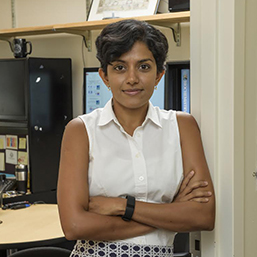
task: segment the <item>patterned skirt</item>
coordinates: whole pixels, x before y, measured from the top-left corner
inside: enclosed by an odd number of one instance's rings
[[[78,240],[70,256],[71,257],[173,257],[173,251],[172,246],[146,245],[129,244],[124,242],[109,242]]]

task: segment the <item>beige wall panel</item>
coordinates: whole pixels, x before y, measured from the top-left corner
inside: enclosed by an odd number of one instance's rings
[[[16,18],[16,27],[23,27],[38,26],[56,24],[68,23],[86,21],[86,0],[43,0],[45,1],[37,0],[15,0]]]
[[[246,53],[245,64],[246,62],[245,71],[245,171],[244,169],[245,177],[245,243],[245,250],[244,257],[257,257],[257,219],[257,178],[252,177],[252,173],[257,170],[257,65],[256,61],[257,55],[257,28],[256,30],[257,19],[256,12],[257,8],[257,4],[256,0],[248,0],[246,3],[246,45],[245,49]]]
[[[0,29],[4,29],[11,28],[12,26],[11,6],[11,0],[10,1],[4,0],[0,0]]]

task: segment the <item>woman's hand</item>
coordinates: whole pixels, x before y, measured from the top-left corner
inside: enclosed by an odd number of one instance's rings
[[[97,196],[93,196],[95,197],[90,197],[89,202],[89,212],[91,212],[103,215],[114,216],[123,215],[126,208],[126,199],[121,198],[117,197],[111,197]]]
[[[192,170],[184,179],[181,185],[180,189],[173,202],[178,202],[193,201],[201,203],[205,203],[209,201],[209,199],[212,195],[210,191],[204,190],[204,187],[208,187],[208,183],[205,181],[197,181],[190,184],[191,180],[196,173]],[[95,213],[108,216],[116,216],[123,215],[125,211],[126,207],[126,199],[115,197],[93,196],[95,197],[90,197],[89,202],[89,212]]]
[[[206,181],[196,181],[191,184],[189,183],[195,174],[195,173],[196,172],[192,171],[188,173],[188,174],[184,179],[181,185],[180,189],[173,202],[178,202],[193,201],[201,203],[205,203],[208,202],[212,194],[211,192],[203,189],[203,188],[208,186],[208,182]]]

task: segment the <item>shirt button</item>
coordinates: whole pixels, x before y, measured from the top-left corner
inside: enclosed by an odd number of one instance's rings
[[[140,153],[137,153],[136,156],[136,158],[140,158]]]
[[[139,178],[140,181],[143,181],[144,179],[143,175],[142,177],[141,175]]]

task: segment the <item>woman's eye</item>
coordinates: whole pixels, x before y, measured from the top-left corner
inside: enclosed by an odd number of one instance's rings
[[[140,69],[145,70],[151,69],[149,68],[151,67],[147,64],[142,64],[141,66],[140,64]]]
[[[122,65],[118,65],[114,67],[115,70],[120,71],[125,69],[126,68]]]

